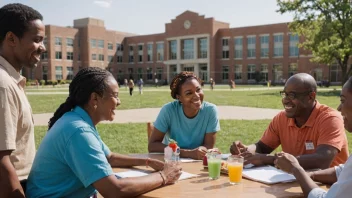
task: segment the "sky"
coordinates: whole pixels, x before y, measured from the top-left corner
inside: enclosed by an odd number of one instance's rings
[[[287,22],[293,21],[293,14],[286,14],[282,15],[276,12],[278,8],[275,0],[0,0],[0,7],[9,3],[22,3],[32,7],[40,12],[44,17],[44,23],[59,26],[73,26],[73,20],[81,18],[91,17],[104,20],[106,29],[132,33],[142,35],[148,34],[163,33],[165,30],[165,23],[169,23],[184,11],[189,10],[205,16],[206,18],[211,17],[218,21],[229,23],[231,27],[239,27]]]

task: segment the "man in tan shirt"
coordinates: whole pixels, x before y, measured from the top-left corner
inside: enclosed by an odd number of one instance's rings
[[[39,12],[27,6],[20,4],[9,4],[0,8],[0,106],[0,197],[24,197],[25,183],[35,156],[34,126],[31,108],[23,89],[27,79],[19,74],[23,67],[31,68],[35,68],[40,59],[41,54],[46,50],[43,44],[43,40],[45,35],[45,27],[42,22],[43,18]]]

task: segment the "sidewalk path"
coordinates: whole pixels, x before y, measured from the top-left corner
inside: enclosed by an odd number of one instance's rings
[[[219,118],[222,119],[256,120],[263,119],[271,119],[281,110],[275,109],[255,108],[249,107],[227,106],[218,106],[219,114]],[[161,108],[144,108],[141,109],[117,110],[114,121],[110,122],[102,122],[105,123],[139,123],[154,122]],[[50,118],[52,117],[53,113],[47,113],[43,114],[34,114],[34,120],[36,126],[47,126]]]

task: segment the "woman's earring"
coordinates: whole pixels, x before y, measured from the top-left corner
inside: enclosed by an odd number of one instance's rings
[[[97,107],[97,105],[94,105],[94,109],[98,108]]]

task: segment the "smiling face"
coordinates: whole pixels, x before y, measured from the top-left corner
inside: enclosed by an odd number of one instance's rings
[[[310,115],[311,108],[314,103],[315,99],[315,92],[310,92],[312,91],[307,88],[306,88],[302,82],[299,82],[295,79],[289,79],[285,85],[284,90],[286,97],[282,99],[282,103],[284,107],[286,115],[289,118],[293,118],[306,117]]]
[[[114,120],[116,107],[120,105],[121,103],[120,99],[118,97],[119,89],[117,81],[111,76],[109,76],[106,80],[107,89],[104,92],[103,96],[98,98],[97,104],[97,108],[96,113],[101,116],[99,116],[99,120],[102,121],[106,120],[110,121]]]
[[[33,68],[37,66],[37,64],[40,60],[41,54],[46,51],[43,41],[45,36],[45,27],[41,20],[37,19],[30,22],[29,21],[28,30],[24,33],[22,38],[18,38],[15,34],[10,33],[8,37],[12,46],[14,50],[14,56],[17,63],[20,67],[26,66],[24,67]]]
[[[204,95],[203,91],[200,84],[199,83],[196,79],[192,78],[191,78],[187,80],[181,85],[181,86],[178,97],[179,100],[182,104],[185,110],[194,110],[198,111],[201,107],[203,101]]]
[[[352,132],[352,89],[350,80],[346,82],[346,83],[343,87],[340,97],[340,104],[338,107],[338,109],[343,117],[344,122],[344,126],[347,131]]]

